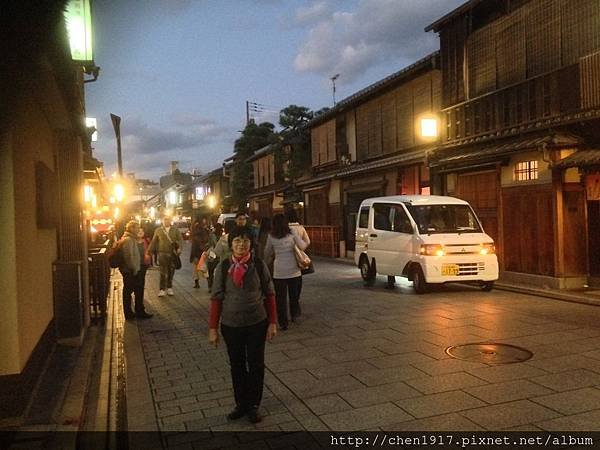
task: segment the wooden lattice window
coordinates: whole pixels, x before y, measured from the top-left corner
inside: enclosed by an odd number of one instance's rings
[[[533,160],[529,161],[516,162],[514,172],[514,177],[515,181],[527,181],[534,180],[538,179],[538,160]]]

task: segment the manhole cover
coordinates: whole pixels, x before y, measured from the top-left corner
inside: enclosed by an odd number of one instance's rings
[[[531,358],[534,354],[526,349],[509,344],[495,343],[471,343],[461,345],[448,347],[445,351],[450,356],[457,359],[488,364],[506,364],[522,362]]]

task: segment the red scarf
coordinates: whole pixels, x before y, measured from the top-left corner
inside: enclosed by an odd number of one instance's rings
[[[237,287],[242,288],[243,279],[248,267],[248,262],[251,256],[250,251],[247,255],[240,258],[236,258],[236,257],[232,255],[231,260],[232,264],[228,272],[231,277],[233,282]]]

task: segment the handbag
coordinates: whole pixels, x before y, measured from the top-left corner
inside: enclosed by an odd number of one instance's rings
[[[312,263],[312,262],[309,256],[302,250],[296,245],[294,245],[294,254],[298,268],[302,270],[308,270]]]
[[[177,270],[181,269],[182,265],[182,263],[179,255],[174,251],[172,257],[172,264],[174,269]]]
[[[311,274],[315,272],[314,266],[312,260],[307,268],[303,269],[301,269],[301,273],[302,275],[306,275]]]
[[[175,270],[178,270],[182,268],[182,264],[181,259],[178,253],[177,254],[178,244],[174,242],[173,242],[168,233],[166,229],[163,228],[163,230],[172,247],[172,257],[171,261],[172,265]]]

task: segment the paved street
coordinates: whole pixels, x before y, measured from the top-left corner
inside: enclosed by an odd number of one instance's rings
[[[386,290],[383,276],[373,288],[364,288],[357,269],[345,263],[316,260],[316,273],[305,277],[302,297],[303,319],[267,345],[266,389],[262,406],[264,422],[253,426],[244,419],[229,423],[225,416],[234,404],[224,343],[216,350],[206,342],[209,297],[205,281],[201,289],[192,289],[190,266],[184,256],[184,268],[175,274],[175,297],[157,298],[158,270],[149,271],[146,284],[148,309],[156,315],[152,319],[125,324],[127,368],[136,371],[135,379],[128,378],[127,399],[130,431],[156,428],[165,431],[267,430],[272,431],[317,430],[600,430],[600,308],[496,290],[488,294],[467,286],[446,286],[417,297],[406,280],[393,291]],[[449,358],[444,350],[451,345],[491,341],[516,345],[530,350],[535,356],[526,362],[495,366]],[[175,446],[184,436],[173,434],[168,443]]]

